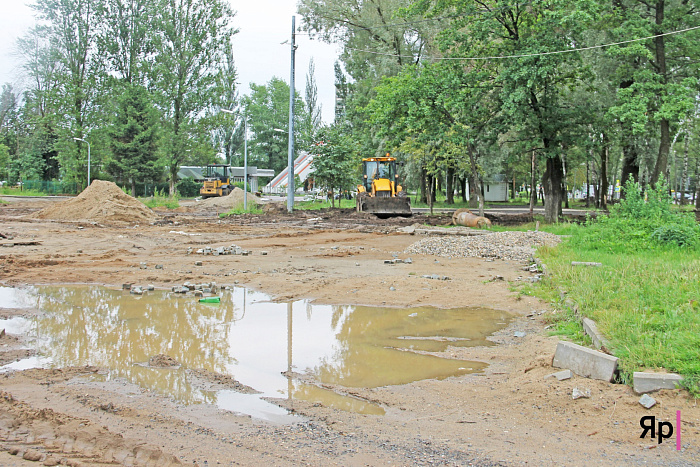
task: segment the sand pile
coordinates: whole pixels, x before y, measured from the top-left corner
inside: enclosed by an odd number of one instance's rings
[[[52,205],[34,214],[34,218],[73,221],[81,220],[95,222],[142,223],[150,223],[156,220],[158,216],[150,209],[134,198],[126,194],[114,183],[100,180],[94,180],[91,185],[82,192],[75,198]]]
[[[242,209],[244,202],[244,191],[236,186],[233,191],[226,196],[220,197],[215,197],[204,199],[197,206],[215,209],[222,211],[226,211],[234,209]],[[255,195],[251,193],[248,193],[247,198],[248,207],[254,207],[261,204],[261,200]]]

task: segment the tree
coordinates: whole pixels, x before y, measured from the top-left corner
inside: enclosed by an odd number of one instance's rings
[[[316,186],[326,188],[330,194],[332,207],[334,207],[334,193],[337,188],[339,194],[357,184],[357,168],[359,160],[359,146],[354,140],[347,126],[339,125],[333,125],[319,130],[318,142],[312,146],[310,151],[313,156],[312,166],[314,170],[313,175]]]
[[[245,112],[249,119],[249,130],[253,133],[249,141],[249,154],[252,154],[252,160],[278,173],[288,166],[288,141],[289,99],[290,91],[289,84],[274,76],[266,85],[258,85],[251,83],[251,94],[244,99]],[[296,141],[300,141],[302,124],[306,118],[304,104],[301,98],[297,93],[295,105],[295,135]]]
[[[648,134],[649,124],[653,125],[659,138],[658,149],[651,173],[650,182],[655,183],[666,174],[671,143],[672,127],[692,111],[697,92],[698,55],[700,51],[696,37],[691,34],[664,34],[700,25],[699,9],[700,3],[696,0],[654,0],[650,2],[639,0],[620,0],[614,3],[612,37],[616,40],[627,40],[631,38],[654,37],[645,41],[638,41],[610,48],[609,52],[619,60],[618,99],[612,110],[621,121],[630,125],[636,135]]]
[[[305,147],[315,142],[316,138],[316,134],[322,123],[321,114],[322,108],[318,101],[318,94],[315,76],[315,67],[313,59],[309,60],[309,68],[306,76],[306,80],[303,118],[301,130],[301,146]]]
[[[231,38],[238,31],[229,25],[235,14],[225,0],[160,0],[157,24],[159,33],[156,43],[157,55],[150,79],[160,98],[160,107],[164,113],[166,140],[164,161],[169,171],[170,195],[175,194],[175,184],[180,165],[188,158],[187,154],[195,152],[196,140],[207,130],[208,122],[201,119],[207,110],[213,111],[219,102],[218,76],[221,72]]]
[[[118,100],[118,112],[109,132],[112,155],[107,166],[107,171],[119,179],[130,183],[132,196],[136,196],[136,181],[155,181],[161,177],[163,168],[158,163],[158,136],[159,116],[151,101],[147,90],[141,86],[133,84],[127,86],[125,92]]]

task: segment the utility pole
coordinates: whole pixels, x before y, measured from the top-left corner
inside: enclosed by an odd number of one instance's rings
[[[291,51],[290,91],[289,110],[289,125],[288,148],[288,181],[287,186],[288,190],[287,197],[287,209],[290,214],[293,210],[295,188],[294,183],[294,112],[295,89],[295,52],[296,48],[295,41],[295,16],[292,16]]]

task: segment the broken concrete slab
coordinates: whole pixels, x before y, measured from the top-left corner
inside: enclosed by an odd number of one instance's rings
[[[581,388],[575,387],[572,391],[572,399],[575,400],[582,398],[589,398],[591,397],[591,393],[590,389],[586,388]]]
[[[649,409],[655,405],[656,404],[656,400],[652,397],[647,394],[645,394],[640,398],[639,403],[647,409]]]
[[[553,361],[553,366],[557,368],[568,369],[581,376],[611,382],[616,372],[618,363],[618,358],[575,344],[563,341],[558,343]]]
[[[598,329],[595,322],[588,318],[583,318],[583,327],[586,334],[590,337],[593,342],[594,346],[599,350],[604,348],[609,350],[609,342],[602,334]]]
[[[552,373],[544,377],[544,379],[553,378],[555,378],[560,381],[566,380],[572,378],[573,374],[572,371],[567,369],[559,372]]]
[[[674,389],[680,386],[683,379],[681,375],[670,373],[659,373],[633,372],[633,383],[634,391],[639,394],[651,392],[663,389]]]

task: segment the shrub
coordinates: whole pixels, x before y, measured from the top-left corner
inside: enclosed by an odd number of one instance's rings
[[[177,183],[176,188],[178,193],[183,197],[190,198],[194,197],[199,196],[200,192],[201,184],[196,182],[191,178],[184,178]]]

